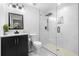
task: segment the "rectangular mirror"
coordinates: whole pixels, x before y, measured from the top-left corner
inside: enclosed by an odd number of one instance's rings
[[[23,15],[19,14],[11,13],[9,13],[9,26],[10,28],[8,29],[23,29]]]

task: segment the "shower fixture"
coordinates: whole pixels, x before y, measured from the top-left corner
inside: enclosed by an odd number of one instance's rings
[[[45,26],[45,30],[49,31],[49,19],[47,19],[47,25]],[[49,18],[50,15],[51,17],[52,13],[49,13],[44,16],[47,16]]]
[[[35,6],[38,4],[34,3],[32,4]]]
[[[51,13],[46,14],[48,15],[44,15],[47,16],[51,16],[53,14]]]

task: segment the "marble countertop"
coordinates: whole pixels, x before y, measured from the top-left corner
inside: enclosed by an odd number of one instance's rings
[[[17,34],[10,34],[4,35],[0,35],[0,37],[8,37],[15,36],[24,35],[28,35],[28,33],[21,33]]]
[[[28,34],[34,36],[35,36],[40,34]]]

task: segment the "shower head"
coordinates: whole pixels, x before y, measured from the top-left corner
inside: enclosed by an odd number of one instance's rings
[[[51,16],[53,14],[51,13],[46,14],[48,15],[44,15],[47,16]]]

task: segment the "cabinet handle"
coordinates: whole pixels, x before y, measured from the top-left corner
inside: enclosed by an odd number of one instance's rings
[[[19,42],[19,39],[17,39],[17,46]]]
[[[16,44],[16,38],[15,40],[15,46]]]

